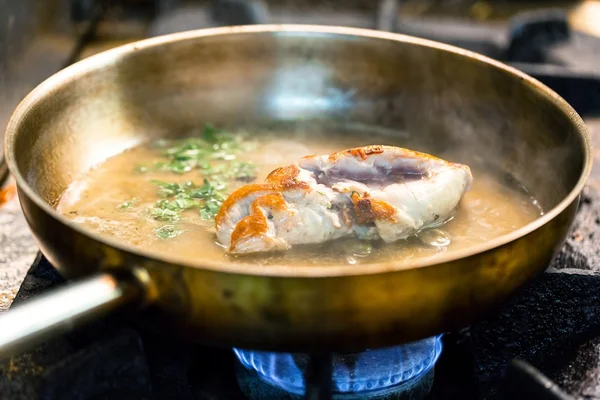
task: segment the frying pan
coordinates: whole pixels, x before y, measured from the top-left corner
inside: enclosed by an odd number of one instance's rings
[[[210,344],[264,350],[350,352],[411,341],[465,325],[491,311],[547,266],[563,241],[576,212],[579,196],[591,168],[590,141],[582,120],[566,102],[541,83],[505,65],[476,54],[442,44],[401,35],[348,28],[282,25],[220,28],[179,33],[126,45],[83,60],[49,78],[23,100],[7,125],[5,149],[7,163],[17,182],[22,209],[42,252],[71,284],[0,315],[0,354],[6,354],[102,314],[130,304],[130,316],[139,324],[166,334]],[[400,145],[410,139],[417,148],[439,155],[452,154],[452,162],[482,163],[523,184],[546,210],[544,215],[518,230],[473,247],[408,264],[395,260],[377,264],[317,266],[288,265],[261,267],[247,264],[177,259],[176,255],[158,255],[98,234],[66,219],[55,210],[56,201],[69,184],[100,162],[138,144],[161,137],[174,137],[207,121],[220,126],[253,127],[252,132],[278,124],[322,126],[351,126],[368,133],[376,129],[397,133],[389,139]]]

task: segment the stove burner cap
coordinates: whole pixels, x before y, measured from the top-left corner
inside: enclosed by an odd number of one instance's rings
[[[442,350],[441,335],[403,345],[383,349],[369,350],[361,353],[347,354],[335,354],[333,358],[333,391],[334,397],[350,398],[354,395],[373,397],[385,396],[393,393],[395,398],[401,392],[414,390],[419,384],[427,385],[425,396],[432,385],[432,370]],[[303,395],[305,391],[304,374],[308,361],[308,356],[303,354],[278,353],[233,349],[242,367],[254,374],[261,381],[272,387],[297,395]],[[418,392],[423,392],[423,388],[419,388]]]

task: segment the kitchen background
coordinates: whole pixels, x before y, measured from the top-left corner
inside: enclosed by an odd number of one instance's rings
[[[224,0],[202,1],[161,0],[0,0],[0,133],[19,101],[34,87],[50,75],[80,59],[106,49],[140,39],[183,30],[250,23],[302,23],[350,26],[400,32],[446,42],[480,52],[521,69],[546,83],[569,101],[583,115],[597,148],[600,143],[600,1],[561,1],[383,0],[318,1],[314,0]],[[553,267],[560,266],[547,273],[510,306],[493,318],[471,328],[476,378],[485,383],[515,355],[528,359],[576,397],[600,398],[600,337],[597,333],[600,298],[597,288],[600,276],[600,235],[594,234],[599,228],[600,152],[596,151],[596,165],[583,197],[582,209],[564,248]],[[0,184],[0,313],[8,308],[21,287],[22,294],[30,288],[20,286],[29,270],[42,270],[36,259],[38,248],[27,227],[19,207],[13,182],[9,178]],[[455,341],[454,346],[445,347],[450,371],[471,368],[454,364],[452,352],[460,348],[462,340],[449,334],[449,342]],[[548,361],[565,349],[574,350],[571,360],[553,369]],[[439,374],[440,388],[446,379],[457,379],[453,374]],[[513,320],[526,321],[517,331],[531,334],[518,336]],[[207,383],[214,380],[209,373],[219,370],[219,365],[207,369]],[[208,384],[199,398],[213,398]],[[551,319],[557,323],[539,328],[543,322]],[[511,399],[528,398],[524,391]],[[0,399],[4,382],[0,373]],[[5,171],[0,162],[0,179]]]

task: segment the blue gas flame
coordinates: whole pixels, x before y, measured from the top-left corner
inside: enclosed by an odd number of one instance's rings
[[[333,360],[333,392],[342,394],[366,392],[377,392],[409,381],[414,382],[431,370],[434,366],[442,350],[441,335],[404,345],[352,354],[335,354]],[[255,371],[260,379],[273,386],[294,394],[303,395],[305,391],[304,376],[304,367],[308,360],[306,355],[297,354],[265,352],[248,350],[234,349],[236,355],[243,366],[251,371]]]

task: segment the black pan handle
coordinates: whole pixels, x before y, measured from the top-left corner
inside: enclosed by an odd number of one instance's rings
[[[71,330],[75,327],[88,321],[102,316],[123,306],[137,302],[142,303],[146,296],[147,291],[139,279],[133,276],[124,276],[105,273],[71,283],[19,305],[0,315],[0,358],[10,356],[27,349],[44,340],[50,339]]]

